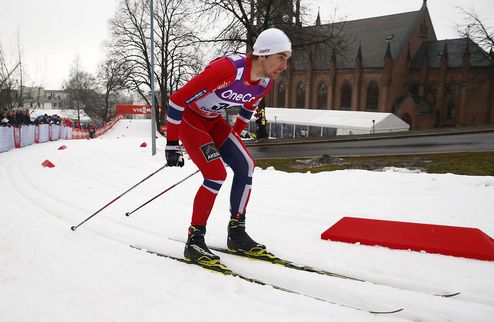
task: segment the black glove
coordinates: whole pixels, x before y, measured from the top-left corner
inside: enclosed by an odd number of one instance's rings
[[[172,167],[176,166],[183,167],[184,165],[184,160],[182,151],[180,146],[177,141],[167,141],[167,143],[165,149],[165,154],[168,166],[172,166]]]

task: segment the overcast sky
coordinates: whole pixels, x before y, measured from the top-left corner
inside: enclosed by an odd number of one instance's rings
[[[0,44],[11,62],[16,61],[18,34],[22,45],[23,66],[28,74],[27,86],[41,84],[48,89],[60,89],[63,81],[68,78],[70,67],[78,54],[83,70],[94,73],[98,64],[103,57],[102,50],[102,43],[108,36],[107,21],[113,16],[118,0],[0,0]],[[419,10],[423,0],[383,0],[379,1],[357,0],[301,0],[306,3],[314,3],[314,16],[319,6],[323,22],[331,20],[336,6],[336,15],[351,20]],[[490,26],[494,25],[494,0],[454,0],[450,1],[440,0],[428,0],[428,6],[438,39],[456,38],[455,24],[460,22],[460,16],[456,7],[459,6],[466,9],[475,8]]]

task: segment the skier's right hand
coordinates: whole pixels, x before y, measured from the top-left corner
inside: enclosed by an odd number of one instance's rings
[[[167,141],[167,143],[165,149],[165,156],[167,161],[167,165],[173,167],[177,166],[182,167],[184,166],[184,160],[182,151],[178,141]]]

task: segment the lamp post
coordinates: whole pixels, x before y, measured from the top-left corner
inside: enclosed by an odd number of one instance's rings
[[[150,0],[150,40],[151,44],[150,46],[151,60],[150,58],[151,64],[150,73],[151,95],[151,131],[152,153],[153,157],[156,153],[156,125],[155,98],[154,75],[154,18],[153,20],[154,12],[154,5],[153,0]]]
[[[277,116],[276,115],[274,116],[275,122],[275,133],[274,137],[277,138],[277,133],[278,135],[277,128]]]

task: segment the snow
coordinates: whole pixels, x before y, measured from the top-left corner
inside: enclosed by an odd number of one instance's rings
[[[286,173],[272,169],[256,169],[248,214],[248,233],[278,255],[297,262],[395,287],[332,278],[224,255],[221,260],[236,271],[311,295],[337,302],[377,309],[406,308],[401,312],[390,315],[377,315],[250,283],[131,249],[130,244],[148,247],[178,256],[183,253],[183,244],[169,239],[185,239],[194,195],[202,180],[198,173],[127,218],[125,214],[195,171],[195,165],[188,159],[184,168],[166,168],[109,206],[73,232],[70,227],[79,223],[164,164],[164,139],[158,138],[158,155],[151,156],[149,140],[150,121],[123,120],[103,137],[93,140],[55,141],[0,153],[1,210],[0,216],[0,321],[20,322],[25,321],[112,321],[125,322],[148,321],[296,321],[492,321],[494,316],[494,262],[320,240],[320,234],[344,216],[348,216],[476,227],[494,237],[494,177],[418,173],[396,168],[379,171],[346,170],[314,174]],[[208,224],[207,244],[225,246],[231,171],[219,195]],[[442,298],[429,293],[462,291],[455,298]],[[41,163],[47,159],[54,163],[55,168],[42,168]],[[146,149],[139,147],[142,142],[148,142]],[[68,149],[58,150],[59,145],[66,145]]]

